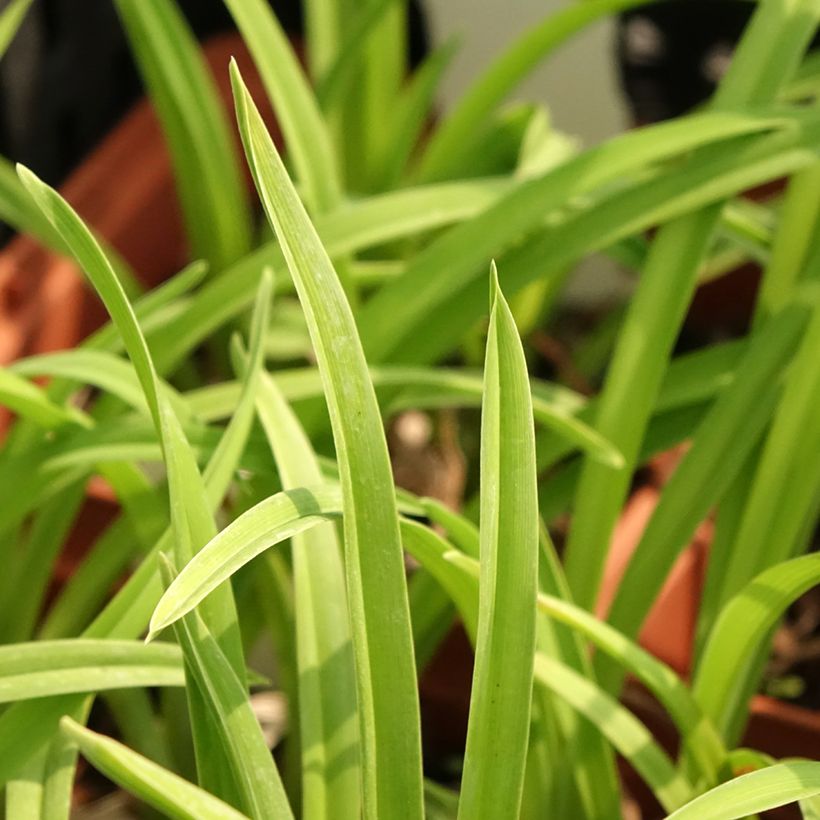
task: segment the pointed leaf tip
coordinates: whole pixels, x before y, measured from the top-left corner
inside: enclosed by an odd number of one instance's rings
[[[247,94],[247,90],[240,70],[237,62],[235,58],[231,57],[229,65],[229,71],[234,98],[237,101],[242,94]]]
[[[80,735],[79,728],[79,724],[68,715],[64,715],[59,722],[59,728],[62,733],[70,738],[75,739]]]
[[[498,276],[497,266],[495,260],[493,259],[490,264],[490,309],[492,310],[501,291]]]
[[[42,181],[33,171],[23,164],[18,162],[15,166],[16,172],[21,182],[32,197],[36,197],[37,191],[46,185]]]

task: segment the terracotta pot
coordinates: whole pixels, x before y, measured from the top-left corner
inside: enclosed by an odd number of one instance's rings
[[[154,286],[175,272],[186,262],[186,244],[169,156],[156,115],[147,99],[140,101],[62,185],[61,192],[83,218],[129,262],[140,281],[147,286]],[[72,347],[105,320],[105,313],[74,264],[27,236],[18,236],[0,251],[0,364],[27,355]],[[272,115],[258,75],[238,34],[217,35],[202,47],[231,123],[235,122],[227,68],[230,57],[235,56],[268,124],[272,126]],[[239,152],[238,134],[234,134]]]
[[[704,584],[709,545],[713,535],[712,521],[707,520],[699,526],[691,545],[680,555],[649,614],[640,633],[640,644],[684,677],[688,675],[702,589]],[[631,495],[617,524],[613,536],[596,611],[600,618],[606,616],[626,568],[658,503],[661,490],[685,451],[685,447],[679,447],[656,458],[644,473],[646,479]]]

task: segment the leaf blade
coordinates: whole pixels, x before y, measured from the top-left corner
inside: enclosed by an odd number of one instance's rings
[[[253,175],[269,220],[274,227],[302,303],[325,386],[339,465],[345,512],[345,554],[357,670],[364,776],[364,810],[367,817],[421,816],[423,804],[418,696],[403,561],[391,469],[378,407],[351,311],[336,273],[305,212],[234,64],[232,70],[240,129]]]
[[[211,795],[116,741],[91,731],[70,718],[64,717],[59,724],[62,733],[76,743],[85,758],[96,768],[116,783],[166,815],[181,820],[241,820],[245,816]]]
[[[492,303],[485,369],[485,393],[482,407],[480,555],[482,560],[475,662],[459,813],[459,818],[499,818],[517,815],[522,797],[530,716],[535,640],[535,608],[538,543],[538,522],[534,433],[530,392],[525,358],[512,313],[502,297],[493,268]]]

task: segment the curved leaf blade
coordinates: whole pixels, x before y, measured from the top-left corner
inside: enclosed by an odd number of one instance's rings
[[[820,794],[820,762],[795,761],[776,765],[735,778],[696,798],[669,816],[668,820],[701,820],[707,816],[711,820],[734,820],[811,797]]]
[[[774,566],[761,573],[739,593],[726,604],[720,613],[706,643],[693,686],[694,695],[719,730],[725,734],[734,723],[737,710],[746,708],[743,699],[758,656],[758,648],[765,644],[772,631],[789,606],[802,594],[820,582],[820,556],[807,555]]]
[[[271,101],[284,137],[288,154],[292,159],[296,177],[304,187],[306,199],[317,212],[327,211],[336,207],[341,197],[341,186],[337,163],[329,133],[313,91],[289,42],[270,5],[262,0],[224,0],[250,50]]]
[[[171,644],[159,644],[147,647],[136,641],[73,639],[62,641],[41,641],[0,647],[0,704],[60,694],[91,692],[121,688],[151,686],[184,686],[182,656],[177,647]]]
[[[118,785],[136,796],[166,816],[180,820],[242,820],[245,816],[213,796],[116,741],[87,729],[69,717],[64,717],[60,722],[60,728],[63,734],[75,743],[85,758],[97,769]]]
[[[529,730],[535,641],[535,603],[537,587],[538,542],[538,517],[533,416],[527,368],[515,321],[501,293],[493,267],[491,290],[492,309],[487,344],[481,438],[481,500],[480,543],[481,571],[475,661],[459,812],[459,818],[507,818],[518,814],[522,796]]]
[[[535,659],[535,674],[537,682],[555,693],[588,719],[630,763],[650,788],[666,811],[674,811],[691,797],[694,788],[677,770],[668,756],[655,741],[646,727],[626,709],[588,678],[565,665],[538,652]]]
[[[195,257],[206,259],[216,271],[235,261],[250,249],[251,237],[250,214],[226,117],[212,80],[201,57],[198,45],[183,16],[172,0],[117,0],[116,6],[125,28],[133,51],[162,123],[171,154],[186,226]]]
[[[421,817],[423,802],[418,698],[404,567],[390,463],[381,418],[353,316],[336,272],[304,209],[236,67],[232,64],[237,116],[247,156],[266,214],[275,230],[304,310],[325,387],[338,460],[343,497],[346,566],[357,673],[362,743],[364,815],[385,820],[395,816]]]
[[[358,732],[355,675],[341,551],[334,525],[327,524],[307,530],[291,538],[298,676],[299,680],[298,699],[302,760],[302,814],[315,820],[323,817],[356,820],[361,814],[360,776],[358,768]],[[323,478],[319,463],[305,432],[273,379],[263,372],[256,400],[257,412],[273,452],[284,486],[291,489],[308,484],[318,484]]]

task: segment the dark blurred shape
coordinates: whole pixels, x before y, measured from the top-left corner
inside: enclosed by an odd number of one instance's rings
[[[727,68],[734,49],[754,9],[753,3],[736,0],[667,0],[624,13],[619,19],[617,46],[620,79],[636,124],[644,124],[668,119],[685,113],[709,98]]]
[[[757,4],[741,0],[665,0],[623,13],[618,19],[617,54],[620,80],[634,125],[647,125],[682,115],[708,100],[728,68],[735,48]],[[739,336],[747,331],[752,314],[760,275],[759,265],[749,263],[697,289],[677,346],[679,352],[722,338]],[[780,184],[771,184],[748,194],[755,199],[765,199],[780,190]]]
[[[58,184],[101,139],[141,93],[141,84],[112,0],[36,0],[7,55],[0,64],[0,154],[27,165],[52,184]],[[199,39],[233,29],[232,20],[222,0],[176,0]],[[271,4],[285,28],[297,39],[303,30],[300,0],[272,0]],[[417,64],[427,49],[426,31],[417,3],[411,3],[410,48],[413,62]],[[9,1],[0,0],[0,8]]]

